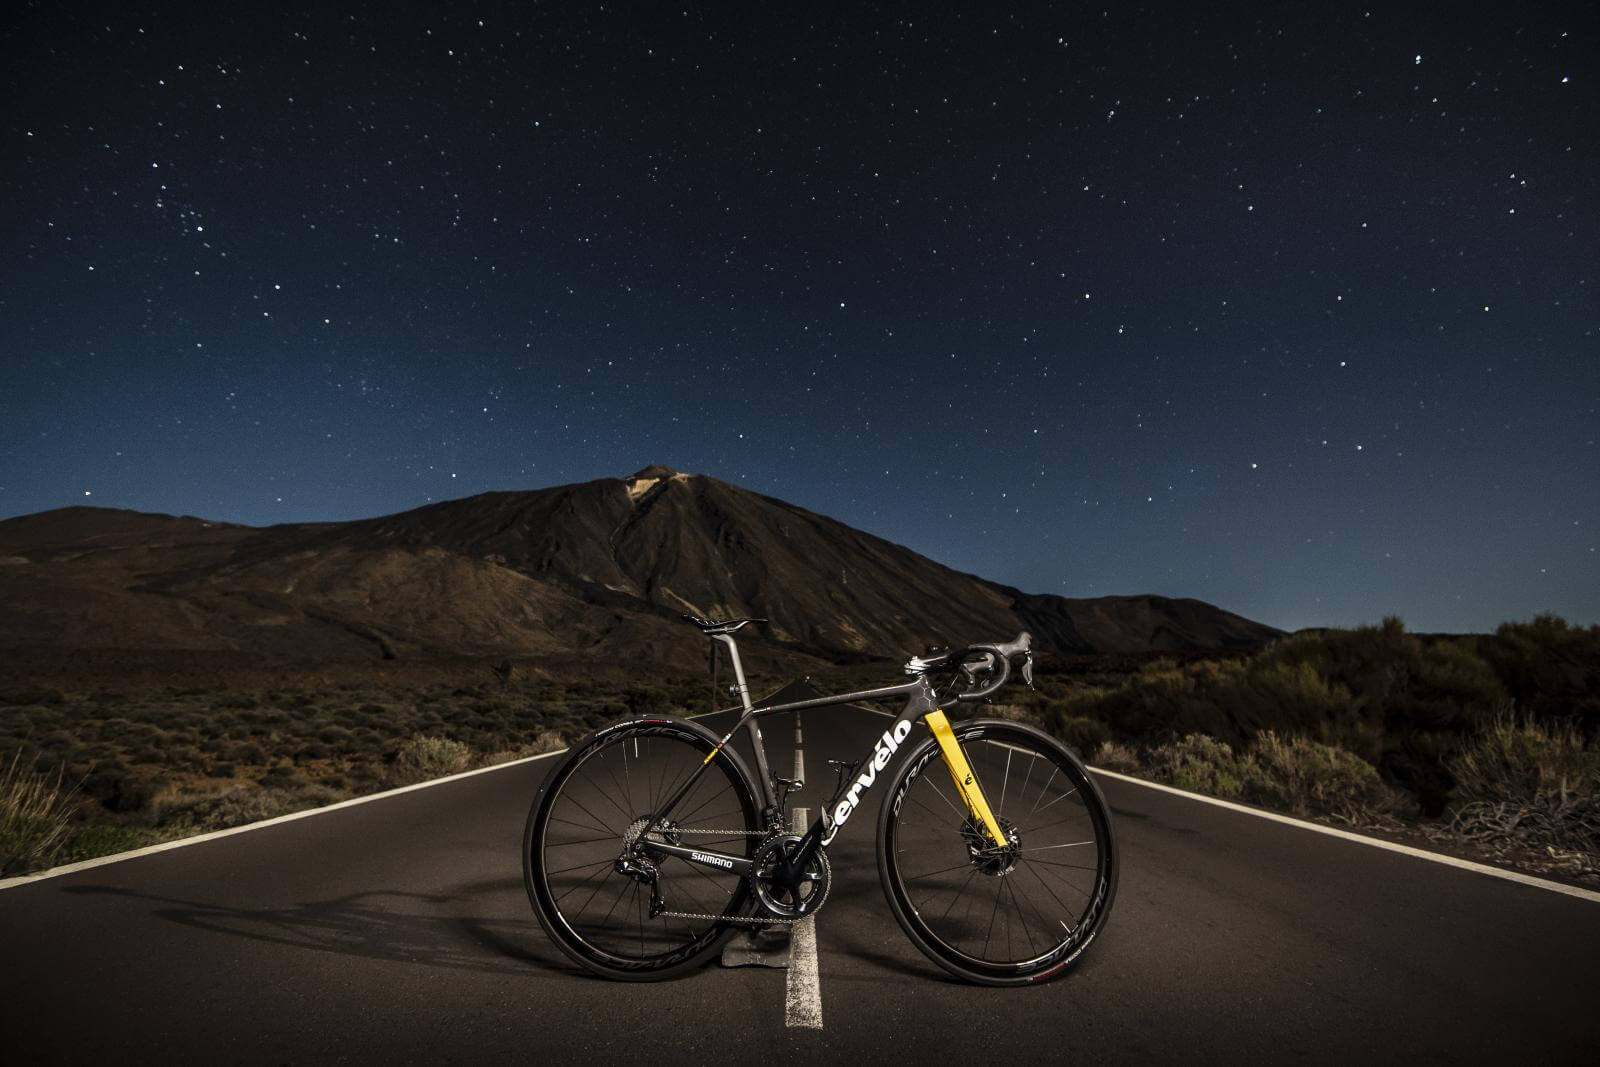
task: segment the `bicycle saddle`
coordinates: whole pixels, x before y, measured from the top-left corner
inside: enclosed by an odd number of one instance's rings
[[[698,627],[708,636],[727,634],[731,634],[750,623],[765,623],[769,620],[762,618],[751,618],[720,620],[703,619],[689,614],[684,614],[682,618]]]

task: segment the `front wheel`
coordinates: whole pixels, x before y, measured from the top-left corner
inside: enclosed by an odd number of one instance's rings
[[[975,720],[952,725],[954,734],[1007,841],[997,848],[961,800],[935,738],[927,738],[906,757],[891,782],[880,814],[877,851],[881,881],[895,918],[918,948],[953,975],[982,984],[1009,985],[1046,980],[1066,970],[1095,938],[1110,911],[1117,883],[1118,866],[1107,807],[1097,786],[1073,753],[1041,730],[1005,720]]]

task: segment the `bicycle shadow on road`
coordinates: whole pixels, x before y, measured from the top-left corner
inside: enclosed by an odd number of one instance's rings
[[[482,899],[483,893],[521,886],[520,879],[466,886],[473,893],[444,895],[394,891],[368,891],[276,908],[248,908],[175,898],[104,885],[64,886],[61,892],[84,895],[109,895],[150,902],[152,915],[189,928],[270,944],[363,958],[503,976],[530,977],[567,977],[580,972],[548,941],[531,916],[526,921],[461,914],[464,905]]]

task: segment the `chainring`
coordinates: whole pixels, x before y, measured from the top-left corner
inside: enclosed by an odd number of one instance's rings
[[[803,839],[797,835],[782,835],[768,840],[758,850],[753,859],[749,882],[752,895],[763,911],[775,918],[792,921],[814,913],[822,906],[831,885],[831,867],[824,850],[818,849],[802,871],[800,883],[794,891],[775,885],[772,880],[773,874],[785,858],[794,854]]]

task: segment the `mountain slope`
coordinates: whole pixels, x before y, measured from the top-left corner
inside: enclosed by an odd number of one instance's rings
[[[232,649],[313,659],[442,655],[607,654],[679,662],[702,653],[699,636],[676,621],[679,614],[764,616],[772,621],[761,639],[809,659],[865,654],[897,657],[929,645],[1006,637],[1028,627],[1041,648],[1063,654],[1256,645],[1277,632],[1201,602],[1148,596],[1080,600],[1031,594],[948,569],[907,549],[804,509],[705,477],[652,466],[633,476],[530,491],[489,493],[368,520],[258,529],[105,509],[71,508],[0,522],[0,646]]]

